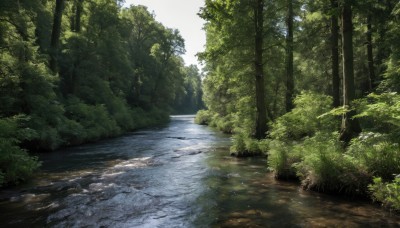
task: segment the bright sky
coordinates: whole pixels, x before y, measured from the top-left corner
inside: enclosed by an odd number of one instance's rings
[[[142,5],[147,6],[150,12],[154,12],[156,16],[156,20],[162,23],[166,27],[179,30],[181,35],[185,41],[186,54],[182,56],[186,65],[194,64],[199,65],[197,60],[196,53],[204,50],[205,40],[205,33],[202,29],[204,22],[197,14],[202,6],[204,5],[204,0],[125,0],[125,6],[127,7],[132,4],[137,5]]]

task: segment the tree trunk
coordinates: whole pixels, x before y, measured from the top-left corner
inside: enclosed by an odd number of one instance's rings
[[[293,106],[294,85],[293,64],[293,4],[292,0],[287,0],[287,22],[286,20],[287,25],[286,46],[286,111],[289,112],[292,110]]]
[[[75,20],[75,31],[76,33],[80,33],[81,29],[81,17],[83,9],[83,0],[77,0]]]
[[[353,64],[353,46],[352,42],[353,30],[352,17],[351,0],[344,0],[342,8],[342,42],[343,64],[343,105],[351,110],[351,103],[355,97],[354,75]],[[342,119],[341,132],[340,139],[347,143],[354,137],[362,131],[357,120],[352,118],[356,111],[350,111],[343,115]]]
[[[372,35],[372,23],[371,21],[372,17],[370,13],[367,17],[367,50],[368,60],[369,80],[369,92],[373,92],[372,91],[376,86],[376,82],[374,64],[373,54]]]
[[[337,0],[331,0],[331,8],[333,12],[331,16],[331,58],[332,80],[332,91],[333,103],[333,107],[339,107],[340,105],[340,87],[339,64],[339,53],[338,44],[339,36],[338,13],[338,4]]]
[[[254,10],[255,16],[254,20],[255,30],[255,50],[254,48],[255,54],[255,72],[256,94],[256,127],[255,138],[260,139],[265,138],[267,129],[266,113],[265,96],[265,90],[263,68],[263,8],[264,4],[263,0],[256,0],[256,4]]]
[[[57,69],[57,59],[59,42],[61,31],[62,12],[63,10],[64,4],[64,0],[56,0],[56,5],[53,20],[53,27],[51,36],[50,51],[50,69],[54,72],[52,73],[56,73]]]

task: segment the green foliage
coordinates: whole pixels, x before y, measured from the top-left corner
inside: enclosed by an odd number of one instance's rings
[[[207,0],[199,15],[208,22],[205,26],[207,42],[204,52],[198,55],[205,63],[205,76],[203,81],[204,101],[209,111],[199,113],[196,119],[198,123],[208,124],[224,131],[234,133],[231,151],[238,153],[248,153],[252,151],[262,151],[268,153],[268,164],[278,178],[300,178],[304,187],[321,191],[340,192],[347,194],[367,194],[367,185],[372,182],[372,176],[378,176],[386,180],[391,180],[394,173],[399,174],[400,104],[400,54],[399,46],[400,24],[400,4],[397,0],[381,1],[351,1],[353,13],[352,50],[351,69],[354,73],[354,86],[343,95],[355,94],[350,104],[332,109],[332,99],[326,95],[339,90],[343,93],[347,89],[338,87],[331,76],[345,64],[335,62],[336,43],[332,20],[340,21],[340,9],[334,6],[334,1],[301,1],[293,4],[294,14],[299,19],[294,21],[294,44],[293,51],[294,59],[295,91],[304,91],[294,99],[295,109],[285,114],[286,92],[290,89],[287,84],[285,55],[289,49],[285,41],[287,30],[287,4],[282,1],[261,1],[264,5],[264,31],[269,31],[260,37],[265,45],[261,54],[266,60],[262,65],[265,78],[265,98],[270,129],[268,133],[268,139],[260,141],[251,140],[256,124],[256,99],[254,81],[254,33],[254,1],[217,1]],[[339,141],[340,116],[353,116],[353,112],[363,131],[359,136],[344,146]],[[341,51],[346,54],[351,48]],[[346,126],[350,120],[341,125]]]
[[[299,150],[293,150],[294,146],[292,142],[288,142],[279,140],[270,140],[267,145],[268,151],[268,164],[269,168],[273,171],[275,176],[280,179],[297,179],[295,167],[293,165],[301,161],[301,154],[295,153]]]
[[[110,118],[115,120],[119,128],[124,131],[128,131],[133,129],[135,128],[135,124],[133,120],[133,114],[131,110],[125,100],[122,99],[117,97],[113,98],[111,97],[108,101],[107,108],[110,115]]]
[[[211,112],[210,110],[201,110],[197,112],[195,119],[195,123],[202,125],[208,125],[221,131],[225,133],[233,133],[234,131],[234,120],[233,115],[221,116],[219,114]]]
[[[120,133],[120,129],[117,125],[116,121],[110,117],[109,113],[104,105],[88,105],[80,101],[79,99],[71,97],[67,102],[66,109],[66,113],[68,118],[77,122],[81,124],[84,130],[81,134],[80,137],[87,141],[92,141],[97,140],[101,138],[114,136]]]
[[[400,43],[399,39],[400,33],[400,2],[395,3],[391,13],[385,16],[390,16],[392,20],[387,23],[388,33],[387,40],[385,40],[389,47],[390,52],[390,56],[386,59],[385,64],[387,68],[386,72],[384,72],[384,81],[379,85],[381,90],[386,91],[395,92],[400,93]]]
[[[33,174],[33,173],[40,165],[36,157],[29,156],[27,152],[23,150],[11,142],[6,140],[7,139],[0,138],[0,171],[2,178],[0,178],[1,182],[0,181],[0,186],[4,184],[17,184],[22,181],[24,181]]]
[[[230,150],[233,153],[237,153],[238,156],[240,156],[246,153],[247,153],[247,151],[245,139],[245,135],[243,134],[235,134],[233,137],[233,141]]]
[[[295,108],[290,112],[280,117],[272,124],[270,134],[273,139],[286,140],[288,139],[297,140],[301,139],[306,136],[313,136],[318,131],[328,132],[338,127],[338,120],[333,116],[324,116],[321,118],[317,118],[327,112],[332,108],[331,105],[332,101],[331,97],[311,92],[303,92],[294,99]]]
[[[145,126],[152,126],[159,125],[165,123],[169,121],[169,112],[160,108],[154,108],[152,109],[143,116],[147,116],[146,121],[147,122]]]
[[[347,154],[348,154],[356,159],[357,163],[364,167],[367,171],[375,176],[381,177],[385,180],[391,180],[394,173],[400,173],[400,148],[399,144],[394,142],[386,135],[378,133],[368,132],[364,132],[357,138],[353,139],[350,145],[347,150]]]
[[[333,131],[338,125],[338,119],[334,113],[338,112],[337,109],[330,111],[331,105],[331,98],[330,97],[309,92],[304,92],[294,99],[296,107],[290,112],[278,118],[272,125],[270,135],[272,139],[267,141],[268,153],[268,164],[278,178],[288,179],[292,179],[296,178],[300,179],[304,188],[332,192],[342,192],[345,194],[365,194],[367,185],[375,168],[368,169],[367,166],[360,163],[360,157],[357,157],[355,151],[360,155],[362,149],[357,147],[356,141],[348,148],[353,148],[346,151],[341,143],[337,132]],[[362,144],[365,148],[369,145]]]
[[[390,93],[386,93],[378,94],[373,93],[369,94],[366,98],[360,99],[357,103],[359,114],[354,117],[359,118],[364,122],[364,128],[374,131],[383,132],[389,133],[393,135],[400,135],[400,95],[394,92]]]
[[[179,31],[167,28],[155,20],[154,16],[144,6],[132,6],[124,10],[115,0],[80,1],[82,6],[77,8],[76,1],[65,1],[62,11],[59,45],[53,45],[52,28],[55,4],[48,1],[17,1],[5,0],[0,5],[0,108],[1,125],[0,138],[1,157],[0,178],[1,182],[19,182],[35,169],[37,163],[34,158],[30,159],[24,150],[19,149],[19,144],[33,151],[54,150],[65,145],[74,145],[107,137],[115,136],[127,131],[167,122],[169,118],[169,112],[179,103],[196,111],[201,105],[202,95],[200,73],[195,66],[186,67],[179,55],[184,53],[184,43]],[[15,116],[19,116],[18,125],[7,120]]]
[[[382,202],[383,205],[398,211],[400,211],[400,177],[396,177],[392,182],[384,182],[381,177],[377,177],[373,179],[373,184],[369,185],[369,189],[372,194],[373,198],[377,201]]]
[[[302,182],[303,187],[320,191],[337,192],[342,192],[346,194],[366,194],[367,186],[370,182],[373,175],[379,176],[385,179],[390,179],[394,173],[400,173],[400,148],[396,138],[389,134],[366,132],[362,133],[358,138],[352,140],[349,146],[345,150],[338,140],[338,133],[330,133],[334,125],[327,128],[320,123],[313,123],[313,121],[320,121],[328,117],[334,117],[334,115],[330,114],[317,118],[322,113],[326,111],[318,112],[313,111],[312,107],[318,107],[314,104],[310,109],[303,106],[297,107],[291,112],[277,119],[271,130],[271,134],[272,140],[268,141],[269,153],[269,165],[279,178],[292,178],[296,175]],[[363,104],[364,110],[357,118],[374,118],[376,123],[381,127],[386,123],[391,123],[390,119],[396,116],[396,112],[388,106],[384,107],[391,112],[381,112],[381,108],[377,110],[375,104],[372,100],[369,104]],[[313,118],[307,119],[295,109],[307,109],[309,113],[314,113],[314,115],[306,115]],[[292,112],[298,113],[297,117],[301,116],[303,118],[298,118],[289,125],[289,121],[292,116]],[[297,142],[285,135],[308,136],[304,138],[296,136]],[[287,129],[290,129],[290,133],[286,133]],[[294,126],[294,122],[299,126]],[[382,101],[374,101],[378,103]]]
[[[233,154],[239,157],[243,157],[256,156],[262,155],[263,153],[260,146],[261,141],[252,138],[243,133],[237,133],[233,135],[233,139],[231,149],[230,147],[231,154]]]
[[[33,174],[33,173],[40,165],[36,157],[29,156],[27,152],[19,147],[18,144],[21,140],[29,138],[33,136],[36,133],[30,129],[19,128],[19,122],[24,121],[25,118],[22,116],[17,116],[12,118],[0,118],[0,130],[1,128],[0,137],[0,186],[5,185],[13,184],[17,184],[21,181],[25,180]]]
[[[206,125],[210,124],[212,117],[212,113],[208,110],[199,110],[196,115],[195,119],[195,123],[202,125]]]
[[[190,114],[195,113],[204,106],[202,99],[203,95],[201,85],[202,85],[199,70],[195,65],[188,66],[183,69],[184,76],[184,80],[183,85],[181,88],[182,90],[176,96],[174,104],[174,108],[176,113],[183,113]]]
[[[295,149],[300,151],[296,153],[302,155],[301,162],[294,165],[301,180],[303,187],[320,191],[329,192],[341,192],[345,194],[356,195],[361,195],[366,193],[366,187],[370,180],[370,174],[363,169],[364,167],[358,165],[353,157],[345,155],[344,154],[343,146],[340,141],[337,133],[332,134],[326,133],[317,133],[314,137],[306,139],[302,144],[297,146]]]
[[[225,133],[233,133],[234,129],[234,124],[233,120],[232,115],[229,115],[221,117],[217,114],[214,114],[210,123],[210,126],[214,127],[221,131]]]

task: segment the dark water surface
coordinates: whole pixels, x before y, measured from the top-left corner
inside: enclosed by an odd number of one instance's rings
[[[39,155],[43,163],[42,171],[31,183],[17,188],[0,191],[0,227],[400,227],[400,217],[383,210],[378,206],[362,201],[351,201],[336,197],[301,190],[296,184],[275,181],[272,175],[267,171],[265,159],[238,159],[229,156],[230,138],[206,127],[193,124],[193,116],[173,116],[170,125],[163,128],[139,131],[119,138],[67,149],[48,154]]]

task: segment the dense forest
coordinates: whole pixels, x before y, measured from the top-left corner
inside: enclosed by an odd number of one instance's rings
[[[362,0],[284,0],[276,1],[254,0],[245,1],[233,0],[206,0],[199,14],[206,22],[205,27],[207,38],[206,50],[198,55],[205,65],[205,78],[203,82],[204,98],[207,109],[198,113],[196,119],[197,123],[210,125],[233,135],[232,155],[247,156],[263,154],[268,155],[268,165],[278,179],[297,179],[305,189],[356,196],[368,196],[392,208],[400,209],[400,35],[400,3],[396,0]]]
[[[120,135],[126,132],[167,122],[171,113],[194,113],[205,105],[205,109],[197,112],[196,123],[209,125],[232,135],[231,154],[240,157],[263,155],[267,156],[269,168],[278,179],[298,181],[304,189],[358,197],[369,197],[390,208],[400,210],[400,4],[398,0],[276,0],[207,0],[198,15],[206,21],[204,28],[207,38],[204,52],[197,54],[204,65],[202,74],[196,65],[186,66],[181,56],[185,51],[184,40],[178,30],[165,27],[143,6],[122,7],[124,0],[1,0],[0,5],[0,186],[10,186],[26,180],[40,167],[40,161],[29,152],[48,151]]]
[[[168,121],[170,113],[195,113],[202,105],[201,79],[199,69],[193,65],[186,67],[180,55],[185,52],[184,41],[179,31],[165,27],[155,20],[155,16],[143,6],[122,7],[122,1],[110,0],[1,0],[0,5],[0,186],[14,184],[24,180],[41,165],[35,157],[29,156],[28,151],[47,151],[54,150],[62,146],[70,146],[118,135],[131,130],[162,123]]]

